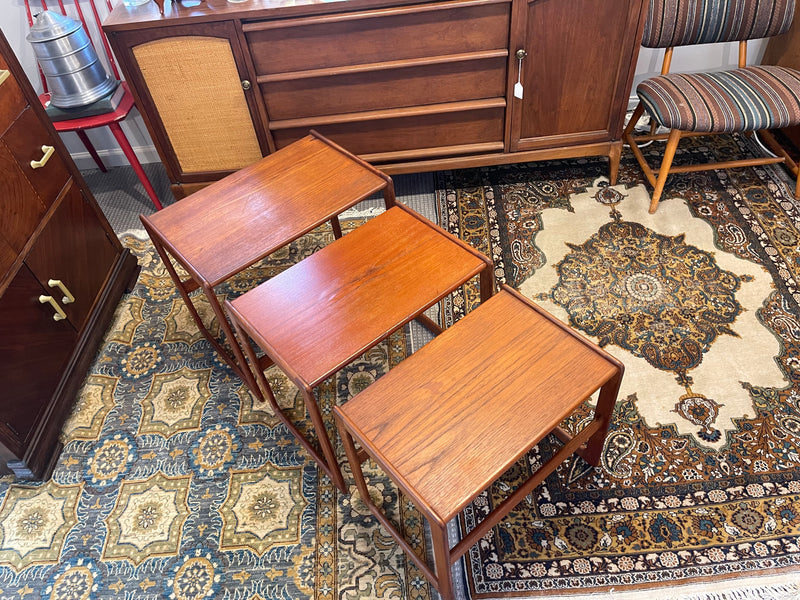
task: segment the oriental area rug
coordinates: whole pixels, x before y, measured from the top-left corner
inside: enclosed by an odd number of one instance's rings
[[[627,370],[600,468],[590,468],[578,458],[567,462],[475,546],[457,566],[460,599],[555,597],[731,600],[800,598],[800,289],[800,205],[792,199],[781,171],[771,168],[699,173],[672,178],[656,215],[647,215],[649,197],[634,163],[624,161],[618,186],[608,186],[606,161],[587,159],[437,173],[439,224],[494,258],[498,280],[512,285],[623,361]],[[42,483],[0,479],[0,599],[353,600],[436,600],[436,592],[354,495],[339,493],[270,410],[258,403],[200,334],[148,240],[131,234],[122,238],[143,266],[137,285],[120,304],[62,435],[64,448],[51,479]],[[346,401],[408,355],[411,337],[402,331],[360,358],[318,388],[318,399],[332,432],[331,406]],[[546,438],[489,490],[473,501],[450,533],[456,539],[559,447],[557,439]],[[373,494],[421,557],[430,553],[423,518],[374,466],[367,469]],[[218,290],[222,296],[239,294],[329,243],[333,237],[325,228],[315,231]],[[267,374],[279,401],[310,432],[300,394],[274,369]],[[706,146],[694,140],[680,153],[680,161],[736,153],[745,142],[733,139]],[[440,307],[442,318],[450,324],[476,305],[477,291],[468,286]],[[563,426],[575,430],[589,414],[588,407]],[[196,306],[214,329],[207,303],[195,295]],[[353,482],[339,446],[346,481]]]
[[[720,598],[800,598],[800,446],[800,204],[793,199],[780,168],[709,171],[672,177],[656,214],[648,215],[649,195],[635,161],[623,162],[619,186],[609,187],[605,162],[586,160],[456,171],[439,174],[438,202],[443,226],[494,258],[498,280],[508,283],[621,360],[627,368],[600,469],[591,469],[579,459],[570,460],[469,551],[465,569],[473,598],[598,591],[618,592],[653,587],[661,597],[677,597],[675,585],[704,581],[712,592],[723,580],[757,574],[778,574],[789,586],[759,587]],[[559,447],[547,438],[495,487],[478,497],[466,510],[460,526],[468,532],[493,506]],[[747,141],[721,138],[708,147],[700,139],[683,143],[679,162],[708,162],[708,154],[722,158],[752,151]],[[450,322],[475,304],[476,290],[469,289],[447,309]],[[582,415],[570,425],[581,427]]]

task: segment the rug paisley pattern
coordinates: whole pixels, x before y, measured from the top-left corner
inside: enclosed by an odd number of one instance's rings
[[[122,301],[62,434],[64,448],[51,479],[44,483],[0,480],[0,598],[63,600],[117,598],[195,600],[221,598],[241,600],[363,598],[431,599],[431,588],[420,572],[408,561],[356,496],[340,494],[271,411],[255,400],[199,332],[148,240],[129,235],[122,238],[143,267],[136,287]],[[320,387],[318,395],[328,427],[333,431],[332,404],[346,400],[407,355],[402,331],[358,359]],[[238,294],[293,264],[333,239],[328,228],[309,234],[218,290],[221,295]],[[428,552],[421,518],[384,475],[373,473],[377,498],[422,556]],[[275,369],[267,373],[281,405],[291,411],[303,430],[310,427],[299,392]],[[195,296],[195,303],[206,320],[213,316],[202,296]]]
[[[494,258],[499,281],[510,284],[619,358],[627,367],[601,466],[594,470],[577,458],[566,463],[469,551],[466,571],[474,598],[645,588],[763,573],[800,571],[800,316],[797,285],[800,268],[800,208],[777,167],[704,172],[672,177],[656,215],[647,214],[649,197],[635,162],[623,160],[619,185],[608,186],[605,161],[591,159],[445,172],[438,176],[437,197],[443,226]],[[466,509],[460,525],[467,532],[560,446],[556,439],[546,438],[495,485]],[[676,160],[685,162],[747,150],[745,140],[725,138],[712,147],[695,140],[683,147]],[[452,322],[476,304],[474,288],[445,307]],[[589,414],[587,407],[565,425],[576,431]]]

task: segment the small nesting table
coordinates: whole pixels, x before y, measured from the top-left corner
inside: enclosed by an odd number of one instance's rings
[[[375,193],[382,190],[387,209],[395,204],[393,183],[389,177],[332,142],[313,131],[308,136],[150,216],[142,215],[141,220],[166,268],[201,332],[220,355],[247,382],[249,372],[214,290],[218,285],[329,220],[336,238],[342,236],[337,215]],[[191,291],[202,290],[231,348],[230,353],[205,325],[190,297]],[[189,274],[185,280],[179,275],[170,257]],[[260,398],[257,386],[249,385]]]
[[[416,319],[437,334],[442,329],[423,314],[425,310],[474,277],[479,275],[482,301],[491,297],[494,284],[491,260],[400,203],[308,257],[225,305],[254,373],[247,381],[257,380],[275,412],[341,490],[346,490],[336,457],[313,392],[315,387],[406,323]],[[321,452],[303,435],[276,402],[263,371],[264,366],[275,363],[299,388],[312,421]],[[265,353],[258,359],[251,340]]]
[[[445,600],[453,599],[451,565],[568,457],[576,452],[596,467],[605,440],[623,371],[622,364],[507,286],[341,407],[333,408],[360,497],[436,587]],[[552,432],[565,443],[559,451],[454,547],[450,549],[445,526],[539,441]],[[393,525],[370,498],[360,463],[371,457],[430,521],[435,565],[434,569],[418,558]],[[573,437],[558,425],[599,388],[599,395],[593,420]]]

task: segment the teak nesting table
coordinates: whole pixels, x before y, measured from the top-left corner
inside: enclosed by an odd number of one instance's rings
[[[226,308],[258,382],[274,410],[340,489],[346,491],[344,481],[313,392],[315,387],[406,323],[416,319],[438,334],[442,329],[424,315],[424,311],[475,276],[480,276],[481,299],[485,301],[492,295],[494,284],[491,260],[401,204],[393,207],[281,273],[226,304]],[[276,402],[262,369],[270,363],[276,364],[300,389],[315,430],[321,453],[301,433]],[[260,360],[249,340],[254,342],[265,354]]]
[[[453,600],[451,565],[458,559],[571,454],[577,453],[594,466],[598,465],[623,373],[623,364],[505,285],[500,291],[345,404],[333,409],[361,499],[438,589],[444,600]],[[447,524],[536,444],[551,432],[565,443],[558,452],[451,549],[446,534]],[[371,457],[429,520],[436,569],[419,559],[382,511],[372,502],[360,465]],[[558,425],[599,388],[599,394],[593,420],[573,437]]]
[[[239,376],[248,381],[249,373],[214,290],[218,285],[329,220],[335,236],[342,237],[338,215],[373,194],[382,191],[387,209],[395,204],[394,187],[389,177],[313,131],[308,136],[152,215],[141,217],[143,224],[172,279],[202,333]],[[204,323],[189,295],[198,288],[202,290],[234,354],[229,353]],[[185,280],[179,275],[170,257],[189,274]],[[258,386],[250,385],[254,392],[258,394]]]

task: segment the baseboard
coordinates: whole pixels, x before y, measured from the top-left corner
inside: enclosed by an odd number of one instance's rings
[[[98,150],[98,154],[106,167],[129,166],[129,163],[121,149],[112,149],[110,150]],[[140,146],[134,148],[137,157],[143,165],[149,163],[161,161],[157,151],[154,146]],[[79,170],[85,170],[96,169],[97,166],[88,152],[84,151],[81,152],[69,153]]]

